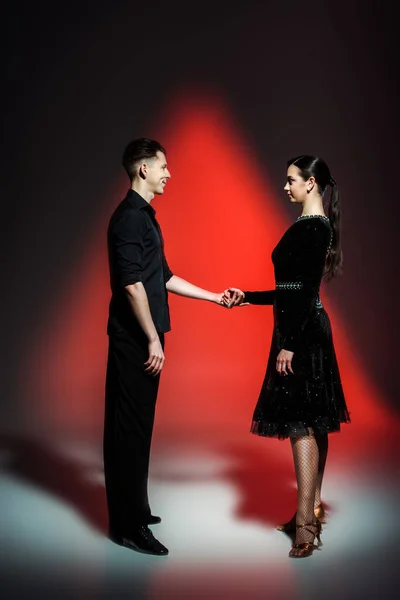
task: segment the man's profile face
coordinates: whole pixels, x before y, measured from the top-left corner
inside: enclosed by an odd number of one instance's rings
[[[155,158],[151,159],[147,163],[146,183],[150,191],[155,194],[163,194],[165,186],[171,175],[167,167],[167,163],[166,158],[163,152],[158,151]]]

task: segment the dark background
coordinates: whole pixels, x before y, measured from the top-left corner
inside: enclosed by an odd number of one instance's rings
[[[325,157],[342,194],[345,269],[342,277],[329,284],[329,298],[340,310],[341,321],[357,351],[359,360],[389,406],[397,411],[400,405],[397,389],[397,250],[399,213],[398,184],[398,22],[391,2],[322,1],[203,1],[199,3],[151,0],[147,2],[123,1],[33,2],[14,0],[2,4],[3,84],[0,96],[2,123],[1,198],[2,314],[1,345],[2,393],[0,397],[1,429],[28,426],[30,417],[35,410],[35,398],[22,396],[20,382],[24,380],[23,362],[46,325],[66,281],[73,280],[74,270],[115,201],[115,190],[129,185],[119,161],[126,142],[141,136],[156,137],[166,108],[189,91],[195,94],[212,93],[223,100],[263,173],[290,218],[298,215],[282,194],[287,159],[305,152]],[[395,578],[386,577],[396,550],[391,555],[377,551],[373,543],[369,549],[384,592]],[[365,567],[361,553],[354,590],[364,579]],[[33,449],[25,441],[27,465]],[[207,177],[207,172],[198,173],[193,164],[193,177]],[[232,177],[246,178],[246,173],[232,173]],[[68,486],[67,497],[75,492],[74,485]],[[45,478],[51,481],[53,474],[49,468]],[[159,139],[167,148],[169,139]],[[173,171],[174,156],[168,158]]]
[[[264,172],[281,198],[287,159],[301,153],[318,154],[326,159],[342,193],[345,274],[330,285],[330,296],[340,308],[341,316],[358,348],[359,358],[389,403],[399,406],[394,374],[397,367],[395,315],[398,307],[396,264],[398,229],[397,89],[398,69],[396,40],[398,25],[389,3],[340,2],[202,2],[198,4],[154,1],[148,2],[10,2],[5,5],[3,67],[3,151],[1,183],[3,291],[2,366],[4,370],[1,403],[4,414],[18,415],[19,356],[37,335],[64,279],[75,267],[100,216],[110,209],[110,190],[122,181],[128,184],[119,162],[122,149],[131,138],[154,135],[165,105],[188,89],[215,92],[228,104],[240,131],[246,136]],[[293,207],[284,207],[293,216]]]

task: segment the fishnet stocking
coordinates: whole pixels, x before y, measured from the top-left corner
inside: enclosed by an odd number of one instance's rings
[[[319,465],[319,452],[316,439],[313,435],[309,435],[291,439],[291,440],[298,491],[298,504],[296,518],[296,525],[306,524],[310,524],[316,521],[314,513],[314,505],[316,493]],[[313,542],[313,534],[318,530],[313,525],[306,528],[296,528],[296,537],[295,544],[299,544],[307,542]]]
[[[326,462],[328,450],[328,435],[327,434],[323,435],[317,436],[315,438],[318,448],[319,457],[318,464],[318,472],[317,477],[315,498],[314,503],[314,507],[320,506],[321,500],[321,492],[322,484]]]

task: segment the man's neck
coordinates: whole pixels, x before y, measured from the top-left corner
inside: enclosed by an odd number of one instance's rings
[[[131,189],[139,194],[146,202],[150,204],[154,197],[154,193],[149,191],[146,186],[145,181],[139,180],[134,180],[131,185]]]

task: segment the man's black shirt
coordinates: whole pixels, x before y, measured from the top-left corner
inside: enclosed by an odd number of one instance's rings
[[[127,196],[118,206],[111,217],[108,229],[108,248],[110,275],[110,280],[112,295],[110,306],[107,332],[112,335],[124,330],[133,333],[143,333],[128,301],[124,287],[141,281],[147,294],[150,310],[157,332],[164,333],[170,330],[170,321],[166,283],[173,275],[166,261],[162,233],[155,216],[157,212],[136,191],[129,190]]]

